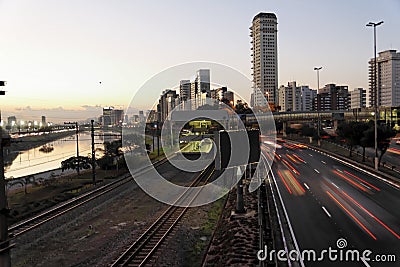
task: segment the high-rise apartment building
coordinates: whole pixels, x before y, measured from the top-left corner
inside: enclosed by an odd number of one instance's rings
[[[281,111],[300,111],[302,110],[301,99],[301,92],[300,87],[297,87],[295,81],[291,82],[289,82],[287,87],[283,86],[283,85],[279,88],[278,93],[279,105],[281,109]]]
[[[377,77],[377,105],[387,107],[400,106],[400,52],[396,52],[396,50],[385,50],[387,51],[380,52],[377,58],[376,79]],[[374,81],[373,83],[374,75],[374,57],[369,62],[369,102],[370,106],[374,106]]]
[[[159,104],[157,105],[158,119],[159,122],[163,122],[172,111],[179,103],[179,95],[175,93],[177,92],[174,90],[167,89],[162,92],[162,94],[159,100]]]
[[[362,88],[356,88],[352,91],[350,91],[350,108],[353,109],[357,109],[366,107],[366,90]]]
[[[257,89],[253,89],[253,92],[251,93],[250,106],[253,108],[262,107],[266,107],[268,104],[265,97],[263,92],[260,91],[262,90]]]
[[[181,80],[180,83],[180,91],[179,89],[180,100],[181,102],[189,100],[191,97],[191,85],[190,80]]]
[[[191,84],[191,92],[190,96],[192,103],[192,108],[196,110],[199,106],[203,105],[207,97],[210,98],[211,94],[210,89],[211,91],[210,82],[210,70],[208,69],[201,69],[196,72],[196,75],[194,79],[194,80]]]
[[[328,84],[322,88],[318,90],[318,94],[314,99],[314,110],[350,110],[350,99],[348,90],[348,86],[339,86],[335,84]]]
[[[253,87],[259,89],[265,96],[268,102],[278,105],[277,91],[278,87],[278,65],[277,42],[277,18],[275,14],[271,13],[260,13],[253,18],[252,26],[250,27],[252,40],[252,63]]]
[[[309,111],[313,110],[313,100],[316,96],[317,94],[317,90],[310,89],[309,86],[300,86],[301,98],[301,106],[302,104],[301,110],[304,111]]]

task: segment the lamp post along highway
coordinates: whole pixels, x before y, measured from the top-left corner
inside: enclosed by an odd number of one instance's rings
[[[319,107],[318,98],[319,82],[319,71],[323,68],[321,67],[314,67],[314,69],[317,73],[317,117],[318,115],[317,122],[317,138],[318,146],[320,146],[320,120]]]
[[[374,57],[373,78],[373,82],[374,110],[374,147],[375,151],[374,164],[376,170],[380,169],[379,168],[378,163],[379,165],[378,150],[378,134],[377,127],[378,107],[377,96],[378,98],[377,89],[377,72],[376,74],[377,67],[376,46],[376,27],[384,23],[385,22],[381,21],[377,23],[373,22],[369,22],[369,23],[365,25],[368,27],[373,27],[374,49]]]

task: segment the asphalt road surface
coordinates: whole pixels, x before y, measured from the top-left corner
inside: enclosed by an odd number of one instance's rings
[[[323,261],[314,260],[308,261],[307,259],[303,261],[305,266],[400,266],[400,191],[397,187],[372,175],[356,169],[336,160],[331,157],[307,148],[286,144],[276,150],[272,172],[285,206],[294,235],[300,251],[307,249],[316,251],[317,259],[321,257],[321,252],[330,248],[337,251],[331,253],[332,257],[337,256],[336,262],[331,260],[327,251],[323,256]],[[372,252],[365,261],[351,261],[352,253],[347,250],[358,250],[360,257],[366,248]],[[393,257],[394,254],[397,262],[385,263],[376,261]],[[263,145],[264,152],[268,147]]]

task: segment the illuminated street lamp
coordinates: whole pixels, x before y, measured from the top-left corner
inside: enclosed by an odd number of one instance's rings
[[[374,146],[375,152],[374,165],[376,170],[380,169],[379,168],[378,163],[379,163],[378,154],[378,141],[377,120],[378,113],[377,104],[378,106],[377,99],[377,77],[376,72],[377,68],[376,49],[376,27],[384,23],[385,22],[381,21],[377,23],[371,22],[365,25],[368,27],[373,27],[374,45],[374,59],[373,78],[373,82],[374,110],[374,140],[375,138]]]

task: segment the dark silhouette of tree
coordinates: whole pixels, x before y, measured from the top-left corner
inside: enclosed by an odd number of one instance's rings
[[[360,140],[360,145],[363,149],[363,157],[362,162],[365,162],[365,153],[366,147],[374,147],[374,129],[372,124],[372,128],[369,124],[366,123],[367,129],[364,131],[363,136]]]
[[[78,161],[79,163],[79,169],[87,169],[91,168],[92,164],[91,160],[89,157],[79,156],[79,158],[75,156],[73,156],[61,162],[61,165],[62,171],[70,169],[77,169],[78,167]]]
[[[383,156],[386,152],[390,145],[390,139],[396,135],[396,131],[392,129],[389,125],[383,124],[378,126],[378,150],[380,150],[380,152],[378,160],[378,165],[379,167]]]
[[[103,157],[97,160],[98,165],[103,169],[107,170],[110,169],[118,168],[118,164],[119,164],[123,162],[119,162],[119,157],[123,154],[121,150],[122,144],[121,140],[114,140],[116,141],[109,142],[105,142],[104,145],[105,148]]]
[[[360,145],[360,141],[368,127],[364,122],[359,122],[352,121],[348,122],[342,122],[338,127],[336,132],[338,136],[345,139],[350,151],[349,153],[349,157],[352,157],[352,153],[354,146],[356,146]]]
[[[247,103],[242,101],[243,100],[237,100],[237,102],[235,108],[235,112],[238,114],[249,114],[253,113],[251,109],[249,108]]]

